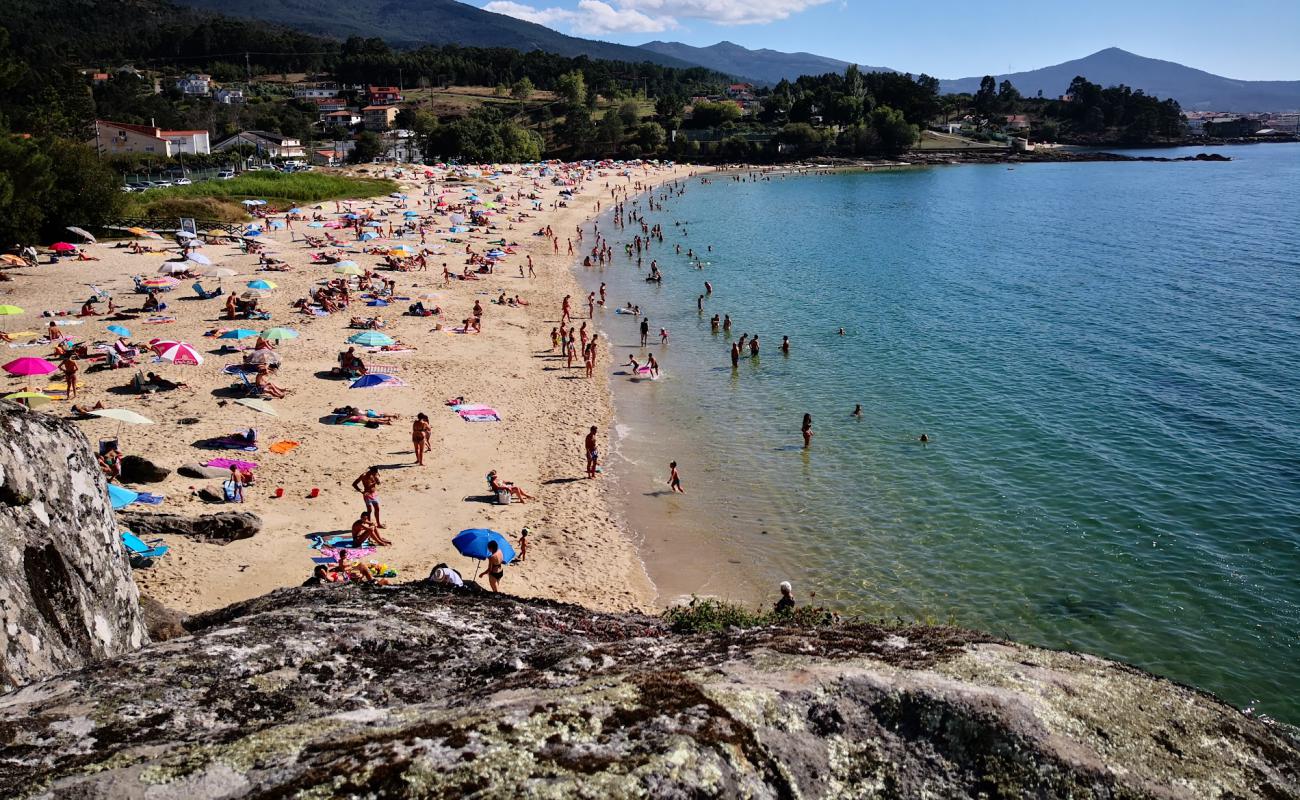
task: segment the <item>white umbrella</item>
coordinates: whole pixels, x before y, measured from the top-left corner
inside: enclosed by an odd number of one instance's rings
[[[238,274],[237,272],[231,269],[227,268],[214,267],[203,271],[202,275],[209,277],[215,277],[219,278],[226,277],[232,277]]]
[[[129,424],[153,424],[153,421],[133,411],[126,409],[109,408],[89,411],[92,415],[103,418],[110,419]]]
[[[178,274],[188,272],[191,268],[189,264],[184,262],[167,262],[162,265],[158,271],[161,274]]]
[[[191,252],[187,254],[186,258],[192,262],[207,266],[212,263],[208,257],[199,253]]]
[[[70,226],[65,229],[83,238],[92,244],[97,242],[96,238],[88,232],[78,227]]]
[[[252,398],[240,398],[235,400],[236,403],[240,404],[259,412],[278,417],[278,413],[270,404],[265,401]]]

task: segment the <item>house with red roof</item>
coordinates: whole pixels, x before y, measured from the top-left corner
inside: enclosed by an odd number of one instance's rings
[[[95,137],[87,143],[101,154],[128,153],[151,153],[166,157],[183,153],[194,154],[210,154],[209,132],[205,130],[165,130],[160,127],[95,120]]]

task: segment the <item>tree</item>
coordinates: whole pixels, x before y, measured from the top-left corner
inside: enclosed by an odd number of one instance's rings
[[[587,100],[587,90],[585,78],[580,71],[575,70],[561,75],[556,81],[556,93],[560,96],[572,107],[580,106]]]
[[[508,86],[504,83],[498,83],[493,90],[493,96],[499,98],[504,98],[509,94],[510,90]]]
[[[511,95],[514,99],[525,102],[531,99],[535,90],[533,82],[527,77],[523,77],[514,83],[511,88]]]
[[[998,100],[996,82],[993,76],[987,75],[982,78],[980,87],[974,97],[973,104],[976,111],[980,116],[989,119],[996,113]]]
[[[349,156],[350,163],[366,163],[383,154],[384,150],[382,141],[378,135],[370,131],[364,131],[357,138],[353,149]]]
[[[735,102],[715,102],[703,101],[694,106],[692,120],[695,127],[711,128],[721,126],[728,122],[733,122],[741,117],[741,110]]]
[[[6,245],[32,241],[35,237],[47,241],[65,236],[65,226],[98,227],[117,215],[121,206],[120,178],[89,146],[52,136],[21,140],[0,127],[0,206],[6,210],[0,217],[0,244]]]
[[[640,119],[640,106],[635,100],[627,100],[620,104],[618,111],[618,115],[626,128],[633,127],[637,125]]]
[[[887,106],[880,106],[873,110],[869,118],[870,125],[879,139],[879,145],[882,151],[889,153],[903,152],[913,146],[919,138],[920,132],[918,127],[908,122],[901,112]]]
[[[646,122],[639,125],[636,132],[636,140],[644,153],[655,153],[663,147],[667,139],[667,134],[664,128],[655,122]]]
[[[657,115],[663,120],[678,118],[682,115],[685,107],[685,101],[683,97],[674,93],[660,96],[655,103],[655,110]]]
[[[1016,88],[1009,80],[1004,80],[1000,85],[998,91],[998,101],[1002,111],[1009,114],[1013,114],[1017,111],[1022,99],[1020,92]]]
[[[621,116],[611,110],[604,115],[598,126],[598,138],[602,143],[606,143],[611,151],[615,151],[622,142],[625,127]]]

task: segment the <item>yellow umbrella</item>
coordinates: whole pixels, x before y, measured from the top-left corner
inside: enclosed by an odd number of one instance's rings
[[[14,401],[24,401],[29,408],[34,408],[53,402],[54,398],[40,392],[28,391],[22,391],[3,396],[3,399]]]
[[[17,315],[25,312],[22,308],[12,305],[0,305],[0,316],[9,315]]]
[[[0,255],[0,261],[15,266],[27,266],[27,263],[19,256],[11,254]]]

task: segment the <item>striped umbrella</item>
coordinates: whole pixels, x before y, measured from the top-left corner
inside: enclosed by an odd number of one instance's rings
[[[272,290],[278,287],[274,282],[262,279],[258,279],[248,283],[247,287],[251,289],[262,290]]]
[[[161,277],[157,278],[150,278],[140,281],[140,285],[146,288],[169,289],[174,287],[179,284],[179,280],[172,277]]]
[[[187,365],[198,365],[203,362],[203,358],[190,344],[182,342],[175,342],[165,349],[157,350],[160,359],[176,364]]]
[[[390,345],[394,343],[393,339],[385,334],[375,331],[365,331],[351,336],[346,340],[350,343],[368,347]]]

